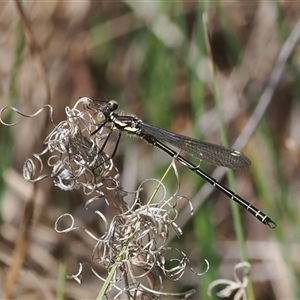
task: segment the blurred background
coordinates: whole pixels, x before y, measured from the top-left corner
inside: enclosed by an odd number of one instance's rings
[[[300,3],[287,1],[86,1],[56,1],[0,2],[0,108],[11,104],[27,115],[34,113],[46,104],[51,104],[54,109],[53,119],[56,124],[65,119],[65,106],[72,107],[81,96],[102,100],[117,99],[121,110],[134,114],[146,122],[172,131],[219,144],[223,144],[221,131],[226,130],[229,145],[239,148],[253,161],[249,171],[234,171],[234,184],[229,184],[224,175],[225,169],[203,164],[201,168],[235,190],[242,197],[269,215],[279,225],[273,230],[262,224],[246,211],[240,211],[242,227],[233,220],[230,200],[223,194],[208,187],[202,178],[178,165],[181,186],[179,193],[190,199],[196,210],[192,217],[184,204],[177,223],[184,232],[180,239],[170,237],[170,245],[178,247],[189,256],[193,269],[203,271],[205,258],[210,262],[210,270],[204,275],[199,277],[189,271],[179,282],[164,281],[164,292],[179,292],[194,288],[197,292],[190,299],[208,299],[207,286],[218,278],[232,280],[234,267],[241,259],[242,250],[237,243],[237,227],[245,235],[245,251],[252,266],[251,279],[255,299],[299,299],[300,240],[299,227],[299,184],[300,142],[299,71]],[[82,233],[60,235],[54,231],[54,223],[61,214],[69,212],[83,225],[98,233],[101,229],[94,216],[87,214],[84,208],[85,198],[81,191],[63,192],[54,187],[50,179],[42,180],[35,188],[34,200],[30,199],[34,186],[22,179],[23,162],[34,153],[43,150],[43,141],[53,126],[44,122],[49,115],[46,111],[34,119],[23,118],[5,110],[1,119],[12,122],[19,120],[15,127],[0,126],[1,147],[0,166],[1,170],[0,271],[0,294],[12,299],[96,299],[102,284],[88,268],[84,273],[82,285],[72,280],[65,280],[66,273],[77,273],[79,262],[90,261],[95,242]],[[121,176],[121,184],[125,190],[133,191],[142,180],[152,177],[159,179],[172,161],[169,157],[138,139],[132,139],[124,134],[114,160]],[[177,188],[176,179],[171,176],[164,183],[171,192]]]

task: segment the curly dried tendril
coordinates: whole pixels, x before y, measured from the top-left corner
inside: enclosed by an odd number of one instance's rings
[[[53,109],[51,105],[46,105],[33,114],[29,115],[25,114],[21,112],[16,108],[11,106],[7,106],[1,109],[0,112],[0,121],[3,125],[8,126],[14,126],[18,123],[17,121],[13,123],[9,124],[4,122],[3,119],[2,114],[3,114],[5,110],[10,109],[16,113],[24,117],[28,118],[32,118],[38,116],[44,109],[49,108],[50,112],[49,114],[52,124],[54,124],[52,116],[53,116]]]

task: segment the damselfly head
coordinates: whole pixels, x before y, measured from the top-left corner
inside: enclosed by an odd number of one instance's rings
[[[97,119],[100,121],[106,121],[110,116],[113,111],[117,110],[118,106],[118,105],[117,101],[113,100],[110,100],[110,101],[106,103],[107,104],[99,109],[99,114],[97,115]]]
[[[108,103],[109,108],[111,112],[117,110],[118,108],[118,102],[114,100],[110,100]]]
[[[116,110],[118,109],[118,102],[114,100],[106,101],[94,100],[85,97],[81,99],[85,99],[85,104],[87,108],[97,113],[97,120],[101,122],[109,119],[111,113]]]

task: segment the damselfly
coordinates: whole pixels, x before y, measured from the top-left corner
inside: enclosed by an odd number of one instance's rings
[[[95,134],[104,126],[110,124],[110,130],[106,142],[113,131],[117,131],[118,135],[115,149],[112,156],[115,154],[122,131],[134,136],[138,136],[148,143],[157,147],[176,160],[203,178],[213,186],[218,189],[231,199],[237,203],[248,211],[264,224],[269,226],[272,229],[276,227],[276,223],[265,214],[232,191],[221,184],[215,179],[208,175],[197,166],[188,161],[177,152],[160,141],[161,140],[165,141],[179,149],[200,160],[218,166],[223,166],[232,169],[244,170],[248,169],[251,164],[250,160],[243,154],[237,150],[199,140],[171,132],[162,128],[145,123],[140,119],[133,115],[121,113],[117,113],[118,105],[116,101],[112,100],[108,102],[95,101],[88,98],[88,107],[102,114],[102,120],[98,128],[91,134]]]

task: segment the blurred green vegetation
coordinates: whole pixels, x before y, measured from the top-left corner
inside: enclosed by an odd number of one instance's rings
[[[148,123],[183,134],[221,144],[222,130],[230,146],[242,132],[246,124],[251,118],[283,46],[287,41],[300,16],[300,5],[297,1],[289,5],[278,1],[230,2],[221,0],[214,2],[190,1],[167,1],[137,2],[132,1],[71,3],[67,2],[54,4],[23,2],[23,6],[45,63],[53,97],[54,113],[57,119],[63,119],[65,105],[72,106],[81,95],[101,100],[116,99],[120,104],[120,109],[136,115]],[[182,238],[169,241],[192,258],[192,267],[197,270],[204,266],[204,258],[210,262],[210,270],[199,278],[193,273],[176,283],[164,282],[165,291],[178,292],[192,287],[197,291],[194,299],[208,299],[207,288],[212,281],[221,278],[232,279],[234,265],[247,257],[252,264],[251,283],[253,290],[248,290],[248,299],[267,299],[300,298],[299,279],[299,249],[300,245],[299,224],[299,121],[299,49],[295,48],[289,57],[279,85],[274,87],[274,96],[260,123],[242,151],[252,160],[250,172],[233,172],[234,180],[228,185],[225,177],[219,180],[278,222],[274,231],[260,223],[246,211],[242,211],[233,218],[228,198],[215,190],[205,199],[193,199],[205,184],[200,177],[178,165],[181,188],[179,193],[189,198],[194,203],[203,203],[193,216],[187,216]],[[85,274],[89,289],[67,280],[64,284],[64,268],[59,266],[66,263],[67,273],[76,270],[78,261],[89,259],[93,249],[82,251],[75,246],[82,237],[68,240],[48,232],[58,216],[67,209],[79,213],[85,199],[80,192],[72,192],[60,206],[55,198],[55,188],[47,186],[47,196],[39,202],[30,241],[31,253],[24,263],[24,270],[30,271],[43,288],[38,289],[21,278],[16,284],[15,299],[40,299],[50,294],[59,299],[79,299],[96,297],[100,289],[99,284],[90,274]],[[13,104],[28,114],[35,112],[44,95],[42,81],[36,74],[35,58],[31,56],[26,42],[23,50],[19,25],[20,19],[12,3],[1,3],[2,9],[15,13],[3,17],[2,47],[1,54],[3,65],[1,107]],[[124,179],[136,188],[140,182],[149,177],[160,178],[172,161],[160,151],[124,135],[116,156],[115,161]],[[7,187],[1,181],[2,220],[0,252],[10,258],[21,217],[16,208],[23,207],[27,195],[19,196],[11,176],[5,179]],[[22,163],[33,152],[34,136],[28,127],[16,126],[14,135],[7,137],[3,125],[1,131],[1,173],[6,174],[15,169],[21,177]],[[176,176],[171,176],[164,181],[170,193],[177,189]],[[11,262],[1,259],[1,282],[5,282],[5,274]],[[43,264],[33,258],[41,253],[38,249],[50,260]],[[211,174],[215,168],[201,163],[201,168]],[[101,231],[95,221],[83,220],[87,222]],[[206,27],[209,35],[210,51],[205,37]],[[286,141],[293,141],[297,147],[289,148]],[[56,286],[53,282],[56,277],[61,278]],[[46,135],[40,138],[41,145]],[[130,156],[137,152],[137,157]],[[215,102],[217,96],[220,104]]]

